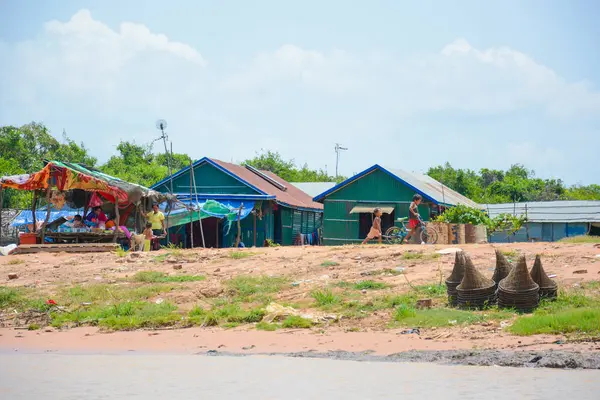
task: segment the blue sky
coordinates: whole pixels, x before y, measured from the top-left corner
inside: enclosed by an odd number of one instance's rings
[[[593,1],[419,1],[373,1],[359,5],[341,1],[306,1],[292,5],[280,1],[232,2],[178,1],[70,1],[52,2],[0,0],[0,59],[9,61],[0,63],[0,123],[18,125],[33,120],[45,122],[58,137],[64,128],[69,136],[85,143],[101,161],[112,155],[119,140],[151,141],[158,135],[153,123],[159,118],[167,119],[174,150],[199,158],[207,155],[229,161],[242,161],[263,148],[278,151],[285,157],[333,172],[335,160],[334,145],[338,141],[350,149],[342,155],[340,171],[347,176],[377,163],[418,172],[447,161],[461,168],[506,168],[512,163],[523,163],[541,176],[560,178],[569,183],[598,183],[593,165],[600,142],[600,29],[594,22],[600,20],[600,5]]]

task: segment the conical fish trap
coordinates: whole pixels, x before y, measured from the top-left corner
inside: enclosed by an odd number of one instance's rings
[[[461,282],[464,275],[465,263],[464,257],[464,253],[461,251],[455,253],[455,257],[454,266],[451,274],[445,282],[447,287],[447,291],[448,299],[450,305],[456,305],[457,301],[457,292],[456,288]]]
[[[499,283],[499,289],[506,291],[521,293],[531,290],[539,289],[539,285],[532,279],[527,268],[526,260],[524,256],[521,256],[518,263],[511,271],[508,276]]]
[[[506,278],[499,283],[497,293],[499,307],[514,308],[523,311],[529,311],[535,308],[539,303],[539,286],[531,277],[527,268],[526,259],[522,256],[519,261]]]
[[[497,286],[500,281],[507,277],[513,268],[511,264],[504,255],[497,248],[495,252],[496,256],[496,265],[492,279]]]
[[[538,284],[540,288],[539,292],[540,298],[555,298],[557,295],[557,290],[558,288],[557,283],[550,278],[548,276],[543,268],[540,255],[536,255],[535,261],[530,273],[532,280]]]
[[[464,256],[465,266],[464,276],[461,282],[457,287],[457,304],[461,306],[478,307],[493,303],[495,300],[495,282],[487,278],[477,270],[469,256],[465,254]]]

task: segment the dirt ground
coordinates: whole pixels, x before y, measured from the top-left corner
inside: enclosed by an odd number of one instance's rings
[[[277,303],[309,304],[312,300],[309,293],[318,288],[329,287],[337,282],[356,282],[369,279],[386,283],[390,287],[379,291],[377,295],[402,293],[410,290],[410,285],[437,284],[451,273],[454,254],[436,255],[439,251],[453,246],[385,246],[365,246],[319,247],[284,247],[244,250],[252,256],[236,259],[233,249],[201,249],[172,252],[168,250],[123,257],[113,253],[85,254],[41,254],[0,257],[0,286],[33,288],[42,295],[50,296],[60,287],[101,283],[123,285],[138,271],[159,271],[170,274],[206,275],[205,281],[180,283],[181,289],[158,295],[185,311],[224,294],[223,282],[240,275],[268,275],[288,277],[292,283],[274,296]],[[592,341],[565,344],[560,336],[542,335],[519,337],[506,333],[500,322],[421,330],[419,334],[404,334],[402,329],[389,329],[389,315],[378,312],[357,321],[338,323],[309,330],[279,330],[275,332],[259,332],[246,325],[231,329],[207,328],[104,333],[93,327],[78,328],[58,331],[51,328],[34,331],[0,328],[0,348],[83,349],[181,351],[196,351],[217,350],[253,353],[318,351],[370,351],[383,355],[412,350],[508,349],[540,350],[557,349],[586,352],[600,351],[600,345]],[[563,287],[574,287],[584,282],[600,280],[600,248],[591,244],[521,243],[496,245],[461,245],[481,272],[491,277],[495,263],[494,249],[498,248],[505,252],[526,255],[530,268],[536,254],[541,254],[545,270]],[[397,270],[403,268],[403,274],[381,274],[384,269]],[[12,273],[18,274],[17,280],[7,278]]]

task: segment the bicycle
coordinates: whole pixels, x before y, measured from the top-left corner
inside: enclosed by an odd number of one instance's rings
[[[397,222],[401,224],[401,227],[393,226],[386,230],[385,234],[383,236],[387,243],[392,244],[403,244],[404,240],[408,234],[410,229],[407,228],[405,222],[409,219],[406,217],[402,218],[398,218]],[[438,234],[437,230],[427,223],[420,221],[421,230],[420,235],[421,243],[430,244],[435,244],[438,239]]]

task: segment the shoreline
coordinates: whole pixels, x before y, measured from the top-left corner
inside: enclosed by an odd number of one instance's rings
[[[441,364],[464,365],[556,368],[563,369],[600,369],[600,342],[562,342],[563,337],[542,335],[518,338],[510,336],[487,341],[464,339],[440,340],[426,339],[427,335],[401,334],[402,331],[347,332],[335,330],[323,332],[293,330],[274,332],[236,329],[232,330],[192,328],[171,330],[147,330],[103,333],[96,328],[84,327],[60,331],[28,331],[5,328],[0,329],[0,353],[102,354],[107,355],[132,354],[159,354],[168,355],[179,354],[221,356],[275,356],[382,362],[420,362]]]

